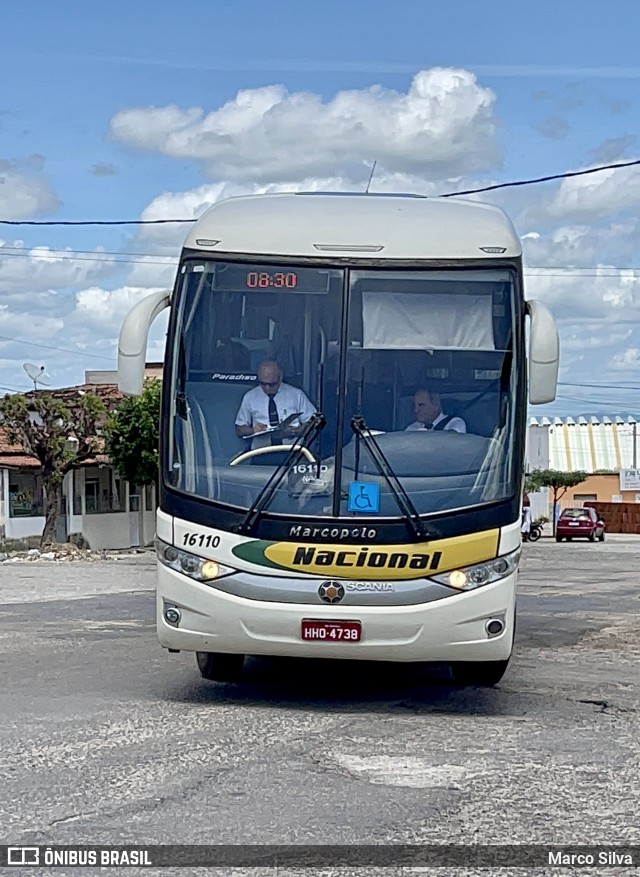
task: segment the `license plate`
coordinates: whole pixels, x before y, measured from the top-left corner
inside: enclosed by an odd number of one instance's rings
[[[569,523],[569,526],[574,527],[576,527],[580,526],[580,523],[576,521],[573,521]]]
[[[358,642],[361,638],[362,625],[360,621],[344,620],[328,621],[322,620],[302,619],[301,624],[301,638],[305,641],[327,642],[332,643],[340,641],[349,642]]]

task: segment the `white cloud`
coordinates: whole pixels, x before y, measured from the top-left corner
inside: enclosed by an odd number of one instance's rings
[[[640,204],[640,166],[634,166],[622,169],[611,169],[584,176],[563,179],[544,210],[551,220],[571,218],[575,220],[585,220],[601,217],[608,217],[617,212],[631,208],[637,208]]]
[[[640,220],[635,216],[627,218],[620,218],[604,224],[568,224],[549,229],[543,233],[532,231],[522,235],[526,263],[532,266],[588,267],[610,263],[618,265],[631,264],[636,257],[638,236],[640,235]]]
[[[126,286],[118,289],[110,290],[94,287],[80,291],[76,295],[76,313],[79,318],[88,320],[106,329],[119,327],[124,317],[133,306],[144,297],[157,290],[153,288],[137,288]]]
[[[157,288],[173,288],[178,263],[179,247],[176,246],[174,259],[168,259],[163,256],[161,260],[156,256],[138,257],[128,273],[126,280],[128,286],[148,289]]]
[[[538,275],[528,272],[527,281],[527,297],[539,299],[547,304],[553,312],[557,320],[574,323],[580,320],[627,324],[632,321],[640,321],[640,277],[628,271],[601,266],[585,277],[575,273],[557,274],[550,275],[542,273]]]
[[[389,172],[424,173],[437,177],[481,171],[494,167],[499,159],[494,111],[495,93],[478,85],[474,74],[464,70],[435,68],[417,73],[406,94],[376,86],[367,89],[341,91],[325,103],[319,95],[304,92],[292,93],[278,85],[240,91],[233,100],[207,114],[202,108],[181,109],[175,106],[125,109],[113,116],[110,126],[110,137],[131,147],[200,162],[212,177],[237,182],[279,183],[311,176],[343,176],[365,180],[373,159]]]
[[[611,363],[612,368],[622,371],[631,371],[636,373],[640,367],[640,347],[630,347],[618,353],[612,358]]]
[[[0,203],[2,207],[2,218],[7,220],[18,221],[53,212],[58,209],[60,203],[48,179],[33,166],[34,162],[26,161],[26,167],[22,169],[18,163],[0,159]]]
[[[75,259],[72,249],[52,250],[45,246],[26,248],[20,240],[0,240],[0,291],[4,300],[6,296],[16,295],[30,302],[37,293],[47,293],[51,290],[61,290],[84,284],[112,272],[115,264],[100,257],[102,251],[96,250],[93,255],[83,255],[82,259]]]
[[[583,351],[589,351],[605,349],[614,346],[618,346],[631,338],[633,334],[633,329],[621,329],[617,331],[594,333],[592,326],[570,325],[563,327],[562,348],[563,352]]]
[[[64,322],[61,316],[46,316],[41,314],[35,319],[33,313],[19,313],[9,310],[8,305],[0,305],[0,333],[4,335],[19,336],[33,341],[44,340],[48,339],[63,328]]]

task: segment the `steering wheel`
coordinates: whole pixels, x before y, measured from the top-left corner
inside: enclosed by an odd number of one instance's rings
[[[290,445],[282,445],[266,446],[249,450],[241,453],[232,459],[228,465],[233,466],[257,456],[274,452],[288,451],[295,448],[301,452],[307,459],[310,463],[315,464],[317,461],[308,449],[308,448],[302,445],[288,444]]]

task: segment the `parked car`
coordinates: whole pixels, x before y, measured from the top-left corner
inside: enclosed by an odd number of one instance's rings
[[[556,541],[560,542],[565,538],[570,541],[575,538],[585,538],[593,542],[597,539],[602,542],[605,538],[605,523],[593,508],[565,508],[559,516],[556,527]]]

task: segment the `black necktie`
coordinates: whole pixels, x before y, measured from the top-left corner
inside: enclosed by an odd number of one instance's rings
[[[269,423],[270,427],[277,427],[279,424],[279,418],[276,403],[274,397],[270,395],[268,407]],[[282,440],[279,438],[271,437],[272,445],[278,445],[282,444]]]
[[[423,423],[422,426],[423,429],[430,430],[433,428],[433,424],[431,423],[432,424]]]

